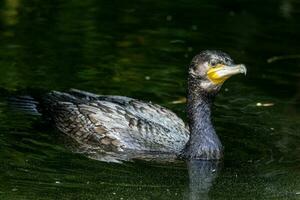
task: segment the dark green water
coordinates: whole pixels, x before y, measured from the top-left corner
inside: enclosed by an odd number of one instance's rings
[[[240,0],[216,1],[205,0],[171,1],[143,1],[49,0],[1,0],[0,5],[0,82],[1,89],[0,111],[0,199],[173,199],[300,199],[300,22],[300,3],[296,0],[275,0],[259,1]],[[185,163],[165,164],[138,161],[121,164],[111,164],[89,159],[80,154],[72,153],[58,137],[59,132],[40,123],[40,118],[14,112],[8,107],[5,98],[7,93],[18,91],[26,92],[35,91],[65,90],[69,88],[76,88],[102,94],[118,94],[155,102],[171,109],[184,118],[185,114],[185,104],[174,104],[173,102],[185,96],[186,67],[193,55],[204,49],[220,49],[227,52],[239,63],[245,63],[248,67],[248,77],[236,76],[226,82],[215,103],[214,120],[217,131],[225,147],[225,159],[223,166],[207,194],[192,196],[188,170]],[[276,59],[267,60],[275,56],[283,56]]]

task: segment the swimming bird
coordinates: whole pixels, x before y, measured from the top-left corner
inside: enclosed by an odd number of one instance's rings
[[[67,92],[63,92],[53,91],[47,94],[42,103],[44,109],[54,122],[55,126],[78,143],[93,149],[99,149],[103,152],[114,152],[126,154],[127,151],[136,154],[151,154],[155,151],[158,155],[169,154],[173,154],[180,158],[204,160],[218,160],[223,158],[223,148],[211,121],[211,110],[214,99],[225,80],[233,75],[242,73],[246,74],[246,67],[242,64],[235,64],[228,54],[220,51],[210,50],[206,50],[201,52],[193,58],[188,68],[187,110],[188,120],[188,126],[173,112],[168,109],[153,103],[122,96],[115,96],[99,95],[79,90],[73,89]]]

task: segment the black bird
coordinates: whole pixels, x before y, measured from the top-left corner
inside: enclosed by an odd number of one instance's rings
[[[52,118],[56,127],[62,132],[74,139],[79,144],[89,149],[108,154],[112,153],[141,155],[154,154],[158,156],[168,154],[189,159],[212,160],[218,160],[222,158],[223,154],[223,149],[220,141],[211,122],[211,109],[214,98],[217,94],[225,80],[233,75],[241,73],[246,74],[246,67],[242,64],[236,65],[228,54],[218,51],[211,51],[207,50],[200,53],[193,58],[188,70],[188,84],[187,111],[189,122],[189,127],[186,127],[183,121],[176,114],[169,110],[153,103],[140,101],[132,98],[120,96],[110,96],[98,95],[74,89],[64,93],[56,91],[48,93],[41,103],[48,116]]]

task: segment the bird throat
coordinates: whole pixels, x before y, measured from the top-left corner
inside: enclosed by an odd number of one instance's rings
[[[190,136],[189,140],[186,145],[184,152],[184,156],[191,159],[212,160],[217,160],[221,159],[222,155],[222,146],[220,141],[216,133],[211,120],[211,113],[212,105],[214,100],[215,94],[209,93],[205,91],[200,88],[195,89],[191,89],[192,85],[190,85],[188,93],[188,100],[187,111],[188,115],[190,132]]]

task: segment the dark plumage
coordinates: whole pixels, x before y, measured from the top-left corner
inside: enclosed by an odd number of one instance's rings
[[[187,111],[189,120],[189,130],[185,125],[183,121],[173,112],[158,105],[126,97],[118,96],[109,96],[97,95],[86,92],[73,89],[66,93],[54,91],[49,93],[44,99],[42,104],[47,115],[51,117],[58,129],[89,149],[98,150],[103,153],[108,154],[112,153],[123,154],[129,153],[146,155],[156,153],[157,155],[164,154],[169,154],[191,159],[201,159],[206,160],[221,159],[223,154],[222,146],[211,122],[211,108],[214,98],[220,89],[223,82],[232,75],[239,73],[246,73],[246,68],[242,65],[234,65],[232,60],[227,54],[217,51],[203,51],[194,58],[189,66]]]

